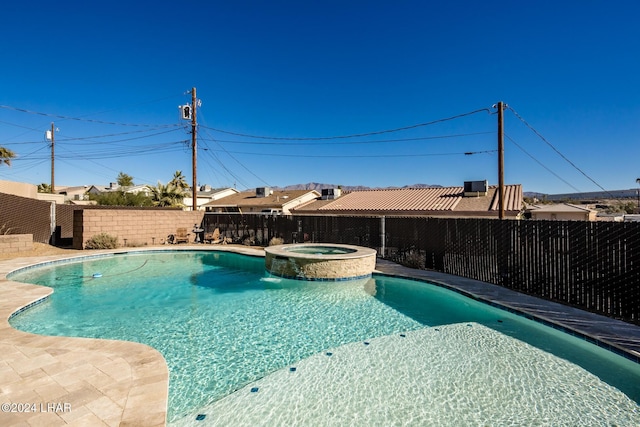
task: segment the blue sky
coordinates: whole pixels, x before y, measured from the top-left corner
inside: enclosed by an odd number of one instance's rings
[[[635,188],[640,173],[640,2],[634,1],[335,1],[236,1],[144,2],[115,0],[110,2],[40,1],[12,2],[3,6],[0,27],[3,64],[0,70],[0,144],[18,154],[11,167],[0,166],[0,179],[35,183],[50,182],[50,148],[43,135],[55,122],[55,185],[108,184],[121,171],[133,176],[135,184],[167,183],[178,169],[192,182],[189,124],[180,119],[178,106],[190,102],[192,86],[202,103],[198,110],[198,183],[240,189],[314,182],[342,185],[401,186],[419,183],[452,186],[474,179],[497,183],[497,119],[493,105],[502,100],[510,107],[505,112],[505,183],[522,184],[524,190],[550,194]],[[373,133],[415,126],[409,129],[350,138],[313,139]]]

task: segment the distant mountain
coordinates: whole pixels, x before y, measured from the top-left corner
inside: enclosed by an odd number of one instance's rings
[[[536,192],[523,192],[523,196],[529,198],[533,198],[542,199],[546,197],[547,195],[547,194]]]
[[[417,184],[402,186],[404,187],[379,187],[357,186],[353,186],[332,184],[309,182],[311,183],[290,185],[283,187],[273,187],[277,190],[314,190],[319,191],[326,188],[340,188],[345,191],[357,191],[377,189],[413,188],[441,188],[441,185]]]

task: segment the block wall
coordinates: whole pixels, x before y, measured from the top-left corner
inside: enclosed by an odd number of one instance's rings
[[[13,253],[24,252],[33,250],[33,234],[16,234],[14,235],[0,235],[0,254]]]
[[[133,209],[86,209],[74,211],[73,216],[73,249],[84,249],[87,240],[98,234],[105,233],[117,237],[120,247],[136,247],[150,245],[164,244],[169,234],[175,234],[178,228],[186,228],[190,234],[189,241],[193,241],[195,236],[192,230],[195,224],[201,225],[204,212],[197,211]]]

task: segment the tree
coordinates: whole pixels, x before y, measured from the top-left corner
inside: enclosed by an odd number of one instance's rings
[[[14,152],[6,148],[0,146],[0,165],[4,163],[8,166],[12,165],[11,164],[11,160],[16,156]]]
[[[51,193],[51,188],[50,184],[44,183],[42,183],[37,186],[37,192],[40,193]]]
[[[183,199],[187,193],[185,189],[181,189],[170,183],[164,186],[160,181],[156,186],[148,186],[151,191],[151,196],[154,206],[165,207],[183,207]]]
[[[120,172],[117,177],[116,181],[119,186],[124,187],[134,186],[133,180],[133,177],[123,172]]]
[[[179,189],[184,190],[185,190],[189,189],[189,185],[186,180],[184,176],[180,170],[177,170],[174,174],[173,178],[172,179],[169,183],[169,185],[172,185]]]
[[[151,198],[142,193],[126,193],[123,191],[120,190],[116,191],[111,191],[95,195],[94,193],[89,195],[90,200],[96,201],[98,205],[123,206],[135,206],[139,207],[144,206],[152,206],[153,204]]]

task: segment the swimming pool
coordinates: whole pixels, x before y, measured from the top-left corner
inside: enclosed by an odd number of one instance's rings
[[[300,282],[265,275],[263,259],[229,253],[227,252],[141,252],[31,269],[12,275],[10,279],[52,286],[56,291],[48,300],[10,319],[16,329],[42,334],[124,339],[150,344],[164,355],[170,370],[169,422],[177,424],[193,422],[198,415],[209,414],[207,420],[215,419],[213,414],[249,414],[246,398],[254,400],[252,408],[273,407],[268,390],[278,383],[280,391],[292,387],[292,395],[302,395],[295,387],[310,386],[317,401],[352,402],[353,396],[336,400],[335,394],[323,395],[333,385],[344,382],[330,375],[318,384],[318,376],[308,374],[314,370],[350,378],[353,384],[365,384],[365,378],[378,378],[377,385],[362,388],[365,397],[387,390],[399,396],[387,379],[388,375],[400,376],[414,366],[413,378],[434,386],[427,391],[412,393],[401,401],[413,402],[423,396],[440,396],[451,404],[483,400],[473,393],[484,388],[467,384],[465,392],[446,382],[453,374],[474,372],[479,382],[519,397],[512,389],[518,389],[541,407],[557,405],[570,421],[570,414],[603,419],[622,425],[637,425],[640,396],[640,368],[632,362],[579,339],[443,289],[415,281],[381,276],[344,282]],[[510,413],[506,403],[494,396],[497,406],[483,404],[463,412],[489,421]],[[413,413],[399,402],[394,406],[405,410],[389,416],[430,419],[434,414]],[[282,410],[300,418],[294,402],[278,397],[288,405]],[[304,411],[310,424],[318,415],[308,408]],[[417,375],[435,372],[448,375],[434,378]],[[261,412],[247,424],[266,419]],[[385,361],[381,369],[373,369],[376,360]],[[549,388],[552,377],[563,380]],[[330,412],[321,411],[319,415],[330,419]],[[361,376],[355,375],[363,368],[370,369]],[[540,377],[542,370],[554,375]],[[426,402],[443,413],[437,404]]]

